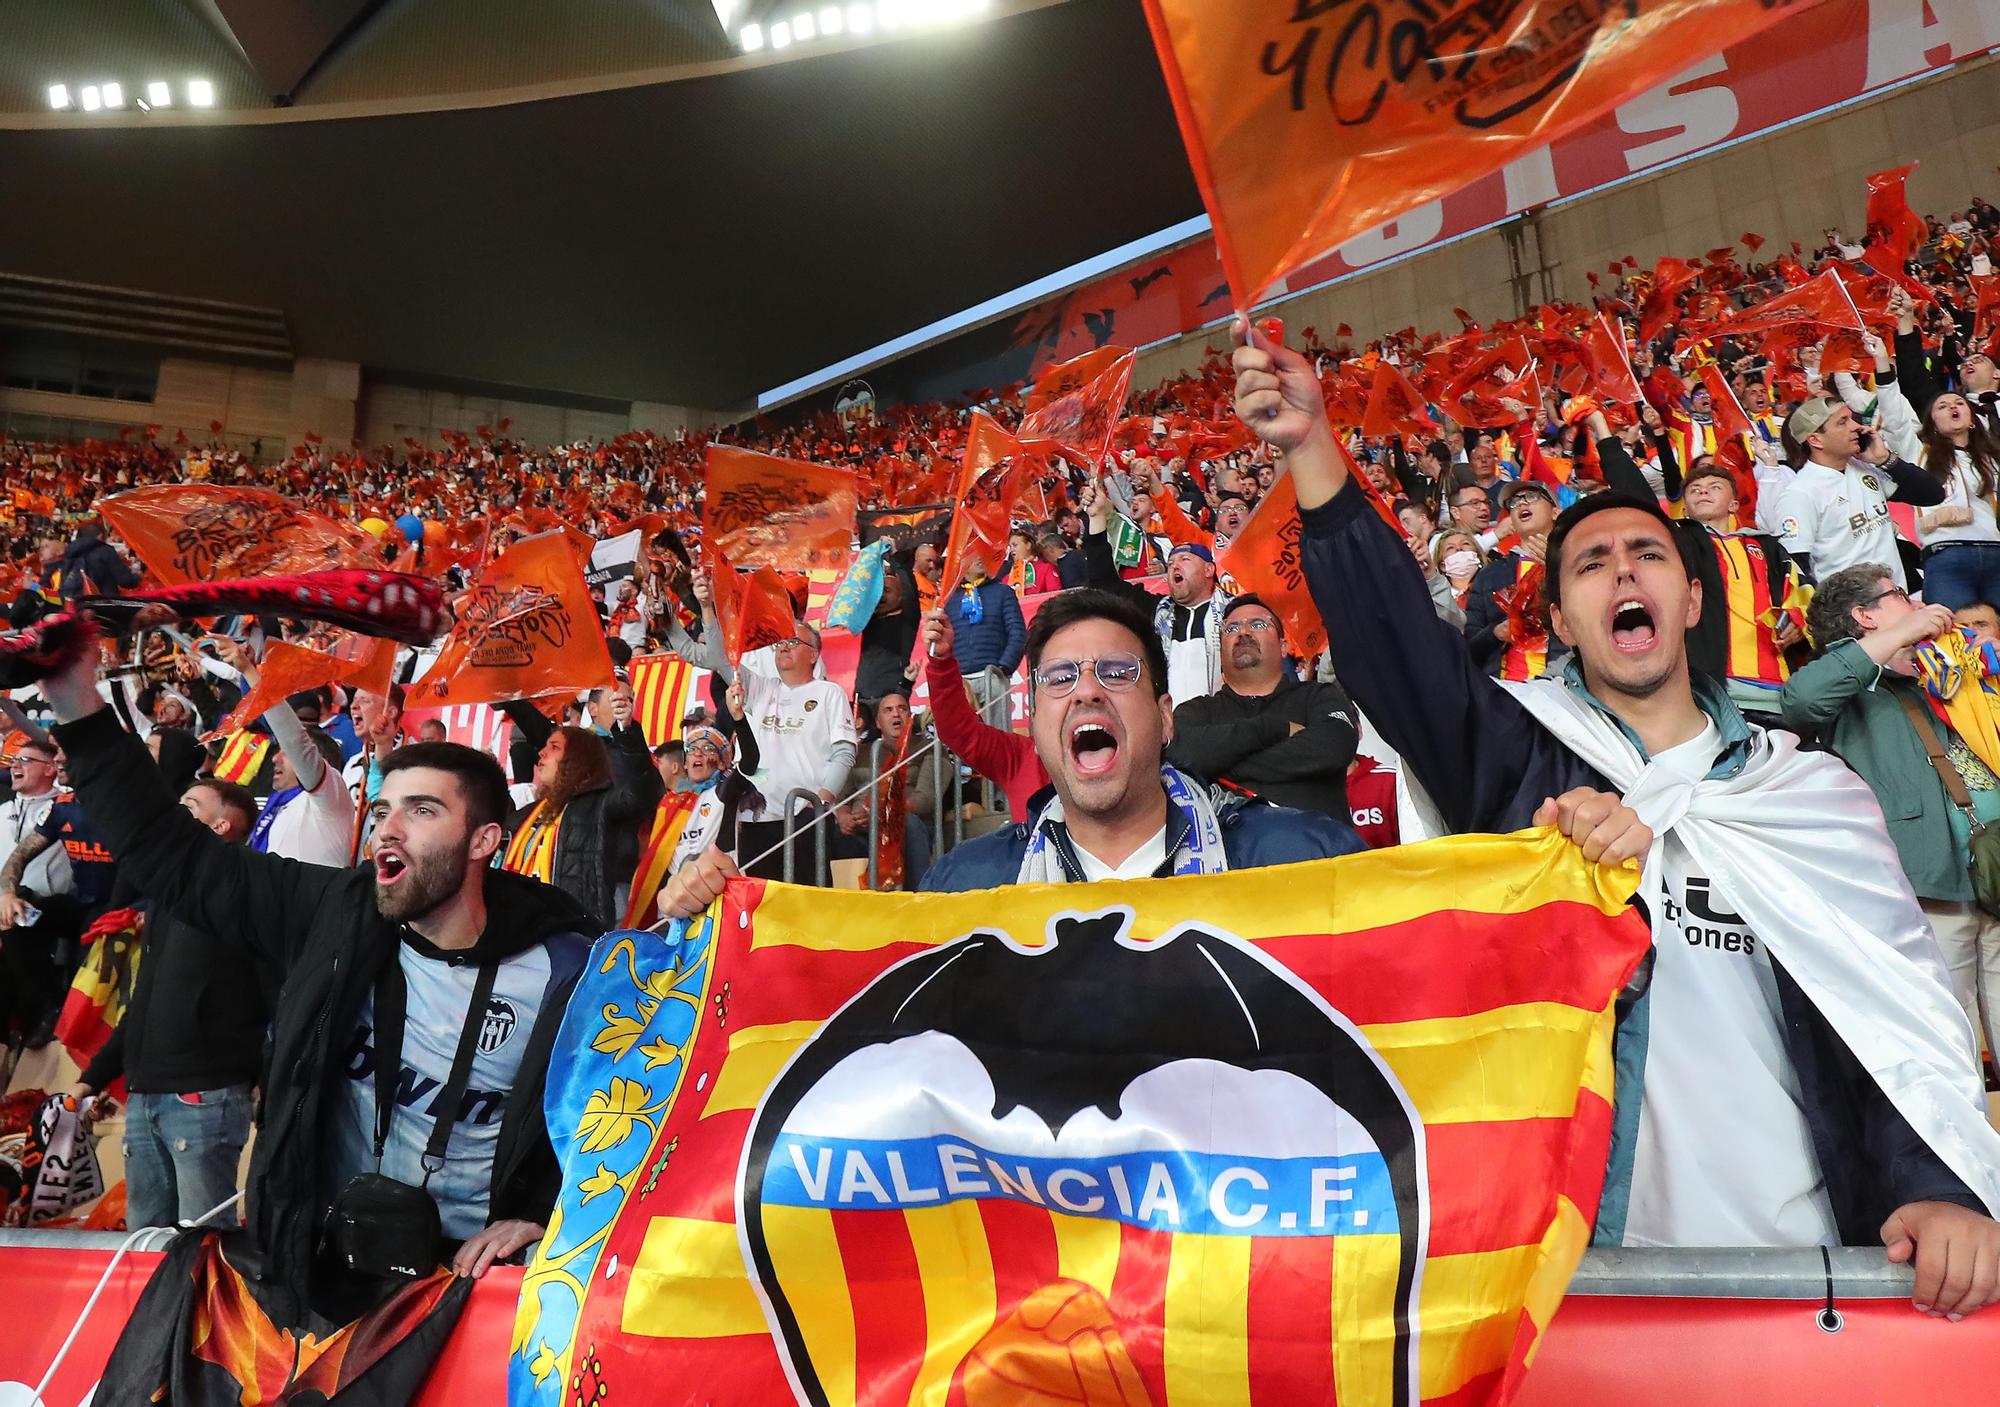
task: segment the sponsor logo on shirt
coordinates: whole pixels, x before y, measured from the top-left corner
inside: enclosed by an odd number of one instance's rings
[[[1709,879],[1702,877],[1689,877],[1685,894],[1678,901],[1671,893],[1666,897],[1665,910],[1668,922],[1679,929],[1689,947],[1750,956],[1756,953],[1757,941],[1740,916],[1723,908],[1711,891]]]

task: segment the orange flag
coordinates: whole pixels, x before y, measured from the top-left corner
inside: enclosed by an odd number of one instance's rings
[[[1730,439],[1751,433],[1753,427],[1720,367],[1712,362],[1705,362],[1697,369],[1701,382],[1710,394],[1714,429],[1719,440]]]
[[[97,501],[96,510],[164,585],[176,586],[214,580],[343,568],[380,568],[385,565],[379,542],[359,528],[310,511],[279,494],[251,488],[201,484],[175,484],[131,490]]]
[[[1225,549],[1218,564],[1220,571],[1232,579],[1241,591],[1257,593],[1283,621],[1288,652],[1303,658],[1315,657],[1327,644],[1326,632],[1303,578],[1300,517],[1293,480],[1287,472],[1277,476],[1268,495]]]
[[[396,650],[394,642],[340,632],[334,632],[347,637],[352,653],[347,657],[280,641],[271,642],[259,667],[257,684],[221,723],[218,732],[227,734],[244,728],[275,705],[295,694],[338,682],[377,694],[387,694]]]
[[[580,690],[612,684],[614,671],[603,631],[572,545],[563,533],[546,533],[522,539],[483,566],[472,587],[453,602],[456,621],[429,673],[411,689],[412,706],[483,703],[530,698],[560,690]]]
[[[1680,346],[1727,337],[1774,339],[1788,342],[1820,340],[1824,329],[1865,330],[1863,320],[1837,271],[1829,269],[1800,286],[1789,290],[1728,317],[1684,326]]]
[[[737,572],[722,554],[709,552],[711,584],[717,619],[723,634],[724,650],[733,668],[746,653],[792,637],[797,630],[792,598],[777,570],[766,565],[747,575]]]
[[[1503,397],[1519,401],[1530,416],[1540,407],[1541,393],[1538,379],[1534,376],[1535,357],[1519,334],[1486,353],[1458,374],[1446,389],[1445,398],[1447,407],[1458,422],[1478,428],[1496,428],[1517,424],[1521,417],[1500,403]]]
[[[1602,399],[1635,406],[1641,401],[1643,394],[1632,369],[1622,325],[1608,313],[1600,312],[1584,330],[1580,338],[1590,385]]]
[[[715,443],[707,447],[702,538],[731,561],[746,567],[769,567],[792,571],[845,570],[852,558],[858,496],[854,474],[847,470],[769,455]]]
[[[1405,435],[1429,438],[1437,435],[1438,427],[1428,414],[1422,396],[1397,366],[1385,360],[1376,364],[1367,404],[1360,428],[1363,434],[1371,437],[1397,435]]]
[[[976,548],[983,557],[989,574],[997,569],[1006,552],[1012,514],[1033,462],[1020,443],[982,411],[974,411],[964,459],[959,471],[950,530],[940,570],[939,589],[946,592],[960,581],[965,553]]]
[[[1870,174],[1866,179],[1866,213],[1867,229],[1865,259],[1878,273],[1894,277],[1902,276],[1906,263],[1926,236],[1927,228],[1923,220],[1912,211],[1906,197],[1905,182],[1918,163]]]
[[[1658,262],[1652,277],[1652,286],[1641,304],[1637,340],[1643,345],[1650,345],[1674,319],[1680,294],[1701,277],[1701,269],[1688,261],[1673,257],[1663,257]]]
[[[1087,468],[1094,470],[1108,451],[1129,391],[1136,355],[1132,350],[1109,345],[1047,369],[1025,396],[1025,416],[1015,436],[1024,449],[1044,455],[1060,448],[1080,458]]]
[[[1975,299],[1975,319],[1972,346],[1984,350],[1991,356],[2000,345],[2000,275],[1971,276]]]
[[[1385,0],[1369,7],[1308,5],[1275,8],[1215,0],[1144,0],[1154,41],[1238,308],[1254,306],[1285,274],[1361,233],[1407,213],[1566,135],[1634,95],[1660,84],[1696,61],[1749,38],[1802,7],[1726,0],[1634,0],[1624,5],[1573,5],[1570,0],[1525,0],[1505,5],[1434,6],[1425,0]]]

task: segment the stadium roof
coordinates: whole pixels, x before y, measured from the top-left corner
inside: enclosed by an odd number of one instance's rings
[[[1139,7],[1127,0],[997,3],[980,22],[926,29],[885,43],[843,40],[740,55],[709,0],[70,0],[0,13],[1,272],[282,308],[298,351],[431,378],[717,408],[753,405],[759,393],[1201,213]],[[52,111],[50,89],[113,81],[128,101],[120,112]],[[169,84],[169,106],[140,112],[135,105],[153,80]],[[189,108],[187,83],[211,83],[213,107]]]

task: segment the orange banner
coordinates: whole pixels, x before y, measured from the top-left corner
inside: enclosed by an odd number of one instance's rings
[[[711,551],[709,558],[715,611],[723,634],[725,652],[732,666],[737,665],[744,654],[791,637],[797,629],[791,596],[777,570],[764,566],[747,575],[738,572],[721,554]]]
[[[1284,622],[1287,653],[1304,658],[1314,658],[1328,643],[1325,628],[1304,582],[1301,551],[1301,523],[1294,486],[1289,474],[1280,474],[1266,497],[1223,553],[1217,566],[1243,592],[1252,592],[1261,597]]]
[[[1827,270],[1806,283],[1727,317],[1683,327],[1678,345],[1684,348],[1695,343],[1729,337],[1757,339],[1768,345],[1778,342],[1794,345],[1821,340],[1828,330],[1847,329],[1858,333],[1865,330],[1863,319],[1836,268]]]
[[[395,643],[333,630],[330,634],[345,637],[337,644],[347,655],[272,640],[258,669],[258,682],[220,724],[219,731],[227,734],[244,728],[277,704],[296,694],[339,682],[377,694],[386,694],[393,668]]]
[[[974,411],[965,454],[956,485],[950,531],[941,567],[940,588],[947,591],[959,582],[966,552],[978,550],[989,574],[997,570],[1007,551],[1011,517],[1034,462],[1018,441],[983,412]]]
[[[1814,0],[1757,4],[1733,0],[1522,0],[1516,4],[1439,7],[1426,0],[1371,0],[1371,4],[1267,7],[1208,0],[1144,0],[1153,37],[1238,307],[1251,307],[1290,271],[1361,234],[1556,140],[1638,93],[1808,7]]]
[[[215,580],[341,568],[382,568],[385,564],[379,542],[359,528],[304,509],[279,494],[253,488],[178,484],[130,490],[98,501],[96,510],[164,585],[175,586]]]
[[[456,621],[432,669],[411,690],[410,707],[492,702],[531,698],[561,690],[580,690],[612,684],[614,671],[602,628],[571,543],[564,534],[552,533],[521,539],[484,566],[472,587],[453,602]]]
[[[703,518],[704,542],[720,550],[731,562],[744,567],[773,567],[783,571],[842,570],[851,563],[858,497],[855,476],[847,470],[712,443],[707,450]]]

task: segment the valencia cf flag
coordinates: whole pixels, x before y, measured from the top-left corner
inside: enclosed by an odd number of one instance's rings
[[[524,1278],[509,1362],[512,1407],[676,1398],[726,1406],[872,1404],[1418,1407],[1499,1403],[1519,1384],[1591,1234],[1610,1140],[1614,1001],[1651,941],[1629,899],[1638,870],[1597,870],[1551,829],[1506,837],[1462,836],[1315,863],[1191,878],[1012,887],[967,894],[877,894],[734,880],[709,913],[665,932],[610,932],[597,942],[551,1053],[546,1102],[565,1176],[548,1235]]]
[[[410,691],[414,707],[506,701],[604,686],[613,682],[614,670],[599,619],[592,603],[575,546],[564,533],[547,533],[519,540],[483,567],[473,585],[454,601],[455,623],[429,672]]]
[[[859,496],[852,471],[712,443],[707,449],[703,507],[703,541],[744,569],[768,566],[783,571],[844,568],[850,558]]]
[[[254,488],[199,484],[173,484],[135,489],[99,500],[96,509],[160,582],[171,585],[347,567],[376,569],[385,565],[380,543],[360,528],[317,514],[276,493]]]

